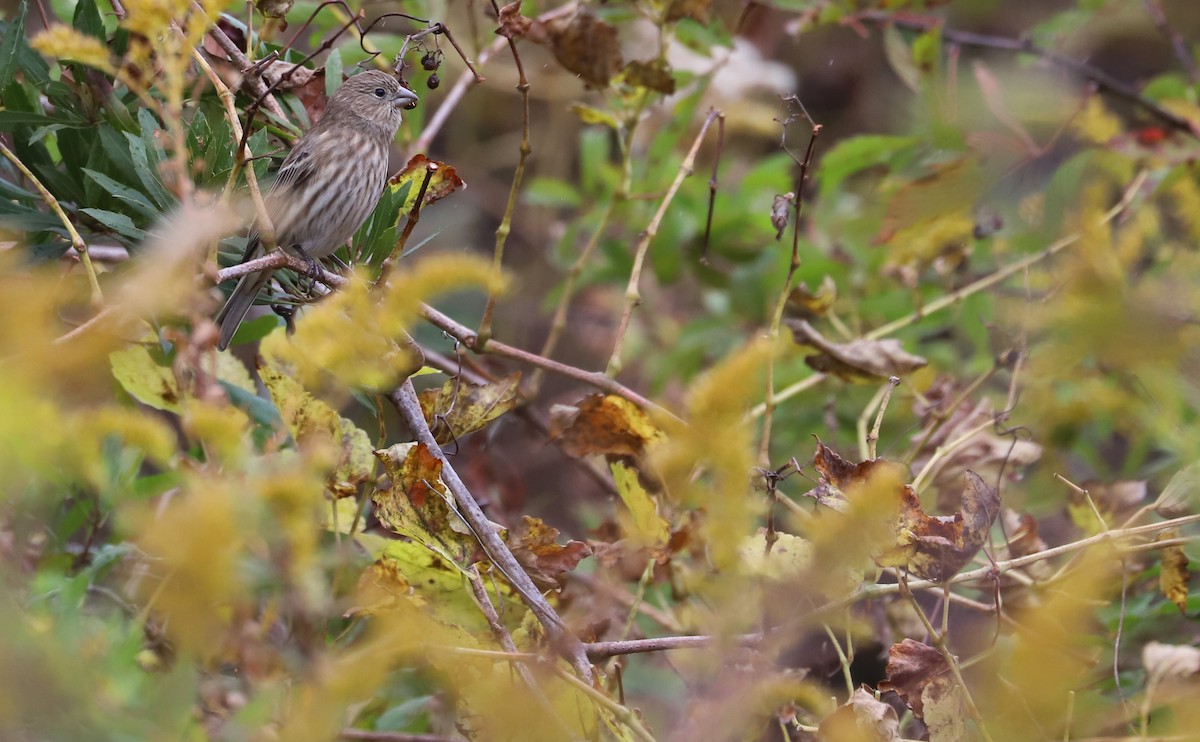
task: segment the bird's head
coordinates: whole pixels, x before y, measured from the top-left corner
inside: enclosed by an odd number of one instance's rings
[[[417,95],[401,85],[395,77],[382,71],[370,70],[351,77],[332,96],[326,110],[326,115],[332,112],[354,116],[379,125],[393,136],[400,125],[402,109],[411,109],[416,106],[418,99]]]

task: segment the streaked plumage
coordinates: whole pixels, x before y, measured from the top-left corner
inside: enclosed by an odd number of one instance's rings
[[[297,142],[282,165],[266,198],[266,208],[274,226],[277,246],[301,257],[320,259],[333,253],[349,239],[375,208],[387,180],[388,147],[401,123],[401,109],[412,105],[418,99],[392,76],[378,71],[367,71],[350,78],[331,98],[320,121]],[[273,271],[264,271],[243,276],[215,319],[220,328],[219,349],[225,349],[260,291],[269,283]],[[257,257],[263,251],[257,231],[253,231],[247,245],[246,259]]]

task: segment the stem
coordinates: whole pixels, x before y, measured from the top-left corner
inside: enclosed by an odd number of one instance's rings
[[[0,152],[33,184],[47,205],[55,214],[63,225],[70,238],[72,246],[78,254],[86,272],[91,292],[91,302],[98,307],[103,304],[103,296],[98,281],[97,275],[86,244],[55,197],[12,151],[0,140]]]
[[[621,353],[624,337],[629,325],[634,308],[640,303],[640,295],[638,287],[646,254],[653,238],[656,234],[663,218],[684,179],[694,171],[694,164],[698,151],[709,128],[716,119],[723,119],[723,114],[714,109],[710,111],[652,220],[643,232],[635,250],[634,261],[625,295],[626,302],[617,330],[612,353],[605,374],[613,378],[620,370],[622,365]]]

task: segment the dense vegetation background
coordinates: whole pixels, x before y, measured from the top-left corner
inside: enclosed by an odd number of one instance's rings
[[[1044,739],[1186,739],[1199,730],[1200,598],[1189,592],[1188,554],[1195,558],[1200,484],[1200,71],[1200,17],[1190,1],[620,0],[498,6],[482,2],[323,3],[259,0],[257,7],[211,0],[38,0],[4,4],[0,38],[0,624],[0,738],[18,740]],[[422,98],[395,141],[392,185],[352,244],[315,276],[296,260],[228,353],[218,353],[212,321],[275,166],[348,73],[397,67]]]

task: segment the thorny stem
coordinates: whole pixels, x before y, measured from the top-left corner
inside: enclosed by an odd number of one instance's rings
[[[625,306],[617,328],[613,349],[605,374],[613,378],[621,370],[622,364],[621,352],[624,340],[634,309],[640,302],[640,295],[638,287],[646,254],[666,212],[685,178],[693,172],[697,154],[706,134],[712,123],[718,119],[723,119],[724,114],[714,109],[708,114],[657,211],[644,231],[635,249],[634,260],[625,294]]]
[[[646,410],[678,422],[677,416],[609,377],[598,372],[590,372],[493,340],[483,349],[475,332],[428,305],[422,305],[421,315],[428,321],[477,353],[487,353],[511,359],[553,372],[625,398]]]
[[[1060,252],[1082,239],[1082,232],[1076,232],[1057,241],[1036,253],[1006,266],[951,293],[936,299],[910,314],[872,330],[864,335],[864,339],[880,339],[909,326],[934,313],[955,305],[966,298],[1001,282]],[[1147,170],[1140,170],[1126,189],[1121,198],[1098,222],[1096,226],[1105,226],[1126,210],[1150,174]],[[775,403],[784,401],[817,385],[826,378],[826,374],[816,373],[774,394]],[[751,411],[750,416],[757,417],[764,414],[765,406],[760,404]]]
[[[546,600],[488,520],[472,494],[462,481],[430,430],[410,378],[388,396],[390,400],[414,434],[443,465],[442,479],[455,501],[462,517],[470,526],[488,557],[504,575],[544,628],[551,642],[573,666],[577,673],[590,689],[593,673],[582,643],[571,634],[559,616]]]
[[[93,305],[100,307],[103,303],[103,297],[95,269],[88,251],[88,247],[55,197],[12,151],[0,140],[0,152],[32,183],[47,205],[55,214],[63,225],[69,236],[72,245],[78,254],[87,274]]]
[[[759,465],[767,468],[770,464],[770,440],[776,401],[774,393],[774,374],[779,332],[785,308],[793,286],[796,272],[801,263],[799,252],[799,236],[804,190],[817,139],[822,129],[821,125],[813,123],[805,155],[799,163],[799,174],[794,189],[795,199],[793,213],[793,237],[789,265],[783,286],[775,306],[767,336],[769,352],[766,370],[766,391],[764,400],[759,451]],[[782,139],[780,146],[788,151]],[[786,136],[786,122],[783,136]]]
[[[532,151],[530,139],[530,86],[514,39],[508,38],[508,42],[518,74],[517,90],[520,94],[522,103],[522,127],[518,161],[515,169],[505,210],[500,224],[497,228],[493,259],[493,272],[498,276],[502,270],[504,249],[509,235],[528,159]],[[492,324],[496,301],[495,291],[489,290],[477,337],[481,348],[485,348],[492,336]],[[499,16],[499,6],[492,0],[492,8]]]

